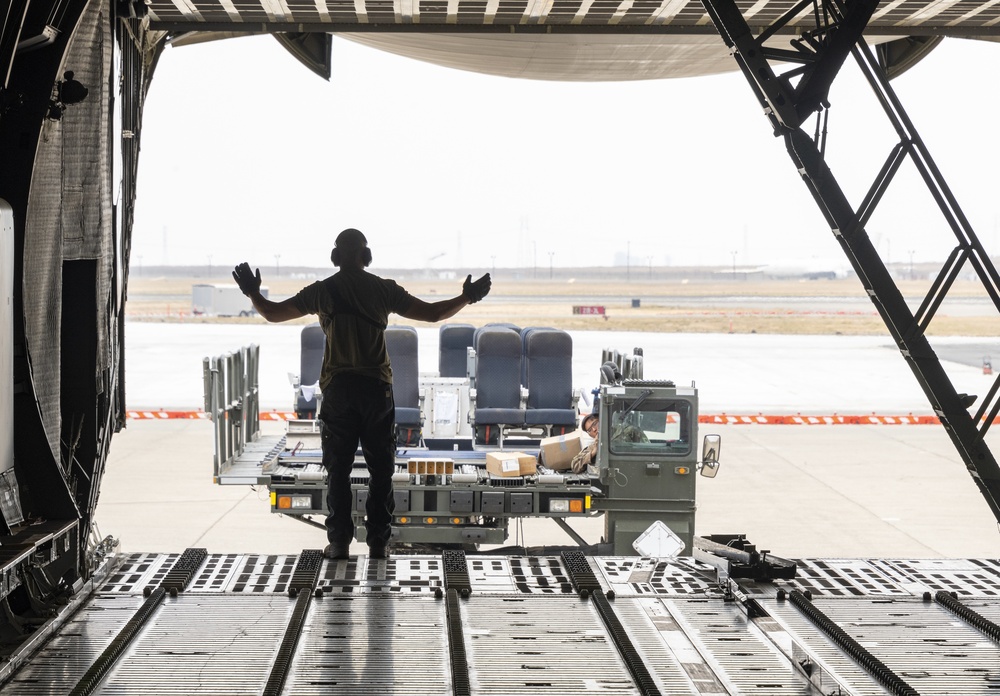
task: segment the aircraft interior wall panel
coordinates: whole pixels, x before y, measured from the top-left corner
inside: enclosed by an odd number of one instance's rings
[[[14,243],[13,210],[6,201],[0,200],[0,331],[3,337],[0,341],[0,473],[13,467],[14,448],[13,443],[13,288],[14,266]]]

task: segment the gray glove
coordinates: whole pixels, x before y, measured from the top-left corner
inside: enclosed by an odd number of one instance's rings
[[[249,297],[254,294],[258,293],[262,282],[259,267],[256,271],[256,275],[250,268],[248,263],[244,262],[236,266],[232,274],[235,281],[243,294]]]
[[[485,297],[489,292],[491,288],[491,278],[488,272],[476,281],[472,281],[472,275],[468,275],[463,285],[463,289],[462,293],[469,303],[476,303]]]

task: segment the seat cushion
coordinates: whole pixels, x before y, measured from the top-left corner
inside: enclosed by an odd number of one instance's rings
[[[575,409],[528,409],[525,413],[525,423],[530,424],[561,425],[575,425],[577,416]]]
[[[476,425],[494,424],[511,425],[522,425],[525,421],[525,411],[521,409],[495,408],[477,408],[474,413],[474,417]]]
[[[420,416],[420,412],[419,408],[400,407],[395,407],[395,421],[397,425],[409,427],[417,427],[421,425]]]

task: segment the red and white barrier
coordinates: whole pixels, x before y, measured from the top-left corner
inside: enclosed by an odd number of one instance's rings
[[[911,414],[903,415],[864,414],[852,415],[835,414],[831,415],[817,415],[787,414],[780,415],[752,414],[703,414],[699,416],[699,423],[704,424],[731,425],[937,425],[941,423],[936,416],[930,415],[919,416]],[[169,420],[176,419],[209,420],[208,414],[203,411],[149,409],[126,411],[129,420]],[[296,419],[294,412],[278,411],[260,412],[260,421],[284,421]],[[994,422],[1000,422],[999,418]]]

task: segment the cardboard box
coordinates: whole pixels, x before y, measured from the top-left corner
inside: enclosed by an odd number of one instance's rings
[[[489,452],[486,457],[486,470],[495,476],[508,477],[531,475],[537,473],[537,461],[535,457],[522,452]]]
[[[540,440],[540,453],[541,463],[548,468],[556,471],[569,470],[571,462],[575,455],[582,451],[582,436],[579,432],[546,438]]]
[[[407,473],[413,475],[446,475],[450,476],[454,474],[454,460],[448,458],[440,459],[424,459],[414,458],[407,461]]]

